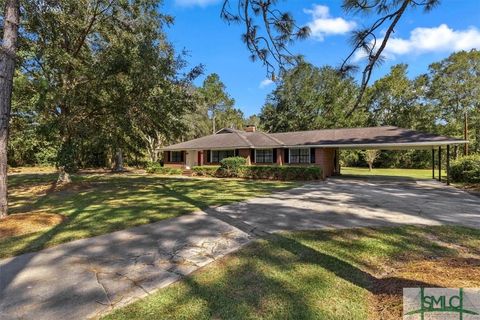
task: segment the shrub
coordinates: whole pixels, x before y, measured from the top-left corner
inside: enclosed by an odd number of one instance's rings
[[[450,168],[450,176],[453,181],[457,182],[476,183],[480,183],[480,154],[462,157],[452,162]]]
[[[226,177],[237,177],[240,175],[241,167],[246,165],[246,159],[242,157],[231,157],[225,158],[220,161],[220,165],[219,174]]]
[[[220,166],[196,166],[192,167],[193,174],[196,176],[207,176],[216,177],[217,175],[218,169],[219,171]]]
[[[245,178],[256,179],[290,180],[317,180],[322,178],[322,169],[317,166],[243,166],[241,169],[241,176]]]
[[[183,173],[183,170],[179,168],[163,167],[159,163],[154,162],[150,163],[146,166],[146,172],[148,173],[152,173],[168,175],[179,175]]]

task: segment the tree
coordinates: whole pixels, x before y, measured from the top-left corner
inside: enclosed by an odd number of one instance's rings
[[[249,118],[244,119],[244,126],[246,126],[251,125],[256,127],[259,128],[261,127],[261,124],[259,116],[255,114],[252,115],[248,117]]]
[[[374,12],[378,17],[371,25],[354,31],[352,37],[353,48],[350,53],[343,62],[340,68],[341,72],[348,72],[357,68],[355,65],[350,64],[351,58],[357,53],[362,52],[366,58],[366,62],[362,72],[362,76],[359,93],[352,109],[353,111],[361,104],[363,96],[369,83],[374,68],[383,61],[382,54],[391,36],[402,17],[408,9],[413,9],[417,7],[423,7],[424,12],[429,12],[439,4],[441,0],[424,0],[420,1],[404,0],[387,0],[383,1],[373,0],[343,0],[343,8],[347,13],[352,12],[356,14],[368,15]]]
[[[376,81],[367,89],[363,103],[369,114],[368,126],[395,126],[422,131],[432,132],[436,132],[438,116],[436,117],[433,107],[426,97],[428,86],[428,79],[423,75],[412,80],[408,78],[407,73],[408,67],[405,63],[391,67],[390,72]],[[395,167],[399,166],[408,167],[424,166],[429,164],[431,157],[430,153],[425,150],[396,150],[383,152],[377,162],[386,167]]]
[[[392,66],[388,74],[374,82],[372,86],[368,88],[365,97],[364,102],[370,114],[369,125],[376,126],[382,126],[389,125],[420,130],[433,131],[436,119],[430,105],[425,103],[426,87],[425,78],[421,76],[414,80],[410,80],[407,75],[408,66],[404,64]]]
[[[11,107],[12,87],[15,68],[15,63],[17,47],[18,30],[20,21],[20,7],[19,0],[6,0],[3,21],[3,38],[0,55],[0,218],[5,218],[8,213],[8,198],[7,175],[7,155],[9,130],[9,126]]]
[[[234,104],[234,100],[225,92],[226,87],[225,86],[217,74],[214,73],[207,76],[203,83],[202,87],[199,89],[204,101],[208,108],[210,115],[212,126],[212,132],[215,133],[217,129],[216,123],[217,119],[216,118],[218,113],[226,110],[228,107],[232,107]]]
[[[126,155],[141,156],[148,142],[145,136],[156,137],[162,136],[169,137],[182,131],[182,116],[192,110],[190,83],[201,72],[201,68],[194,68],[184,76],[178,72],[186,66],[182,58],[178,58],[162,31],[164,25],[172,23],[173,19],[158,10],[159,0],[148,0],[131,2],[98,0],[66,0],[61,2],[26,2],[25,7],[25,26],[23,34],[22,71],[28,81],[22,85],[30,86],[38,97],[30,101],[39,119],[39,125],[47,128],[52,141],[58,144],[56,162],[57,166],[66,170],[65,176],[61,173],[59,182],[68,181],[68,173],[88,164],[101,165],[113,159],[116,165],[119,170]]]
[[[429,65],[429,97],[437,109],[439,114],[440,121],[445,123],[445,134],[458,135],[462,135],[465,140],[470,140],[469,125],[473,127],[474,133],[472,141],[472,145],[475,152],[480,151],[480,51],[474,49],[468,52],[462,51],[453,54],[439,62]],[[468,145],[465,145],[464,153],[468,154]]]
[[[234,108],[233,106],[229,106],[217,114],[216,128],[227,128],[242,129],[244,122],[244,117],[243,113],[240,109]]]
[[[296,40],[307,38],[310,34],[309,26],[298,26],[292,15],[277,8],[278,1],[254,0],[224,0],[221,13],[221,17],[229,23],[245,23],[246,30],[242,38],[251,54],[252,61],[259,59],[267,69],[267,75],[274,80],[276,69],[280,72],[302,61],[300,56],[291,53],[288,46]],[[344,12],[370,16],[373,12],[377,17],[371,25],[359,30],[354,31],[352,39],[353,46],[352,50],[344,60],[340,68],[341,73],[348,73],[358,68],[349,62],[357,52],[363,51],[368,60],[363,69],[360,88],[356,99],[351,107],[350,115],[359,106],[369,82],[374,68],[382,61],[382,53],[402,16],[410,9],[422,7],[427,13],[440,3],[440,0],[423,0],[419,1],[405,0],[343,0],[343,6]]]
[[[349,118],[345,117],[344,106],[353,102],[357,93],[357,86],[352,78],[343,76],[331,67],[318,68],[308,63],[302,63],[288,71],[283,72],[275,90],[269,95],[260,115],[261,126],[268,132],[279,132],[357,126],[362,125],[366,119],[366,114],[359,110],[355,117]]]
[[[132,31],[126,13],[131,7],[123,6],[113,1],[82,1],[43,2],[37,1],[27,2],[24,7],[24,31],[22,35],[24,56],[23,71],[30,80],[29,85],[35,88],[41,97],[35,102],[35,111],[42,116],[42,125],[49,127],[52,135],[58,144],[57,165],[59,169],[59,183],[70,181],[68,174],[79,166],[80,151],[86,136],[90,135],[92,131],[100,129],[100,124],[94,121],[102,118],[108,99],[105,94],[106,89],[114,76],[121,71],[122,63],[117,59],[117,68],[109,70],[104,67],[108,58],[106,54],[111,47],[111,34],[126,34]]]
[[[379,150],[367,150],[365,151],[364,152],[364,156],[365,160],[368,164],[369,168],[369,171],[372,171],[373,165],[373,164],[378,157],[380,153]]]

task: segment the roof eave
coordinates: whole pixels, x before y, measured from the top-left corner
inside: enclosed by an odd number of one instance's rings
[[[388,149],[409,148],[416,148],[429,149],[435,147],[450,145],[466,144],[470,143],[465,140],[447,140],[445,141],[430,141],[416,142],[394,143],[361,143],[339,144],[302,144],[288,145],[266,146],[239,146],[217,147],[208,147],[172,148],[168,147],[164,148],[160,148],[160,151],[172,151],[195,150],[219,150],[242,149],[276,148],[292,148],[305,147],[328,148],[358,149],[377,149],[384,148]]]
[[[387,149],[408,148],[416,148],[429,149],[435,147],[450,145],[467,144],[470,142],[464,140],[449,140],[445,141],[430,141],[416,142],[394,143],[362,143],[340,144],[314,144],[296,145],[286,146],[286,148],[291,148],[301,146],[309,147],[328,148],[360,149],[379,149],[383,148]]]

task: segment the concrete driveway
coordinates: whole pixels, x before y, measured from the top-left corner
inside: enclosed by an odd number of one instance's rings
[[[345,228],[365,226],[381,226],[403,224],[428,225],[455,224],[480,228],[480,197],[432,180],[417,181],[399,178],[395,179],[351,177],[336,177],[320,183],[308,184],[298,188],[210,210],[208,213],[226,221],[223,217],[232,218],[228,222],[240,221],[244,224],[269,232],[284,230],[316,229],[323,228]]]
[[[239,248],[254,238],[267,232],[284,230],[415,224],[430,225],[457,224],[480,228],[480,198],[433,181],[417,182],[409,180],[397,180],[334,178],[325,182],[308,184],[301,187],[235,204],[206,210],[172,219],[92,238],[74,241],[38,252],[0,260],[0,319],[81,319],[98,316],[146,295],[159,288],[166,286],[205,265]]]

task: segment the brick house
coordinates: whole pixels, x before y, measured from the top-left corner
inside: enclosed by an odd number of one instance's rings
[[[259,131],[253,126],[247,126],[245,130],[240,130],[225,128],[220,130],[215,134],[179,143],[163,148],[165,166],[170,167],[190,168],[194,166],[211,165],[218,165],[223,158],[235,156],[245,157],[247,165],[317,165],[322,168],[324,178],[340,173],[339,156],[339,149],[400,149],[431,148],[449,145],[466,143],[466,141],[458,139],[390,126],[361,128],[330,129],[279,133],[267,133]]]

